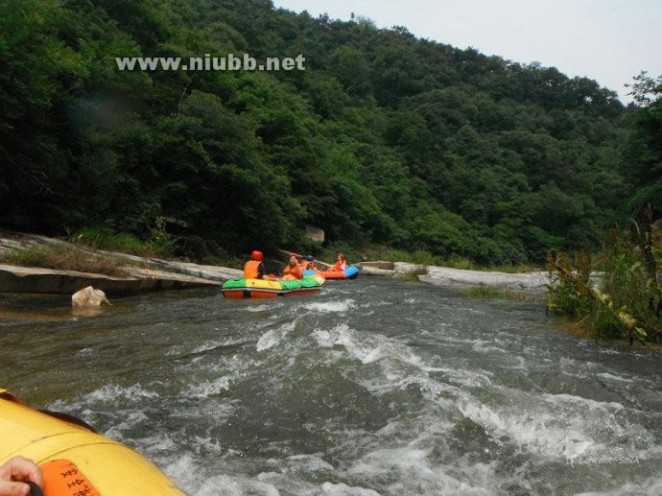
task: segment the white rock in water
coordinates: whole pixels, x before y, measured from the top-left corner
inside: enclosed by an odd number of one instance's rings
[[[76,307],[99,306],[103,303],[111,304],[102,290],[93,288],[92,286],[84,288],[72,295],[72,306]]]

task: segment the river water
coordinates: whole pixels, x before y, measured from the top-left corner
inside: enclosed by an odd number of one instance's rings
[[[318,295],[270,300],[222,300],[219,290],[192,290],[152,294],[118,300],[97,316],[73,316],[62,298],[0,298],[5,314],[0,333],[1,385],[18,394],[31,405],[75,414],[108,436],[131,446],[156,463],[190,495],[341,496],[478,495],[662,495],[662,357],[659,353],[582,340],[559,331],[539,303],[470,299],[443,288],[412,282],[362,277],[354,281],[330,281]]]

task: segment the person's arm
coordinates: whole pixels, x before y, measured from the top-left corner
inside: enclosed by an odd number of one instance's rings
[[[262,280],[265,274],[265,270],[264,263],[261,262],[258,266],[258,271],[257,278]]]
[[[43,487],[43,478],[40,468],[32,461],[22,457],[14,457],[0,467],[0,496],[27,496],[31,490],[28,481]]]

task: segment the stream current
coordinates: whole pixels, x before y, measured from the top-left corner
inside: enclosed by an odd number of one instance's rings
[[[540,303],[470,299],[442,287],[388,279],[361,277],[353,281],[330,281],[317,295],[266,300],[224,300],[217,289],[174,291],[118,299],[96,316],[72,316],[67,298],[0,296],[0,385],[14,392],[30,405],[77,415],[105,435],[131,446],[158,465],[190,495],[327,496],[494,495],[662,495],[662,357],[658,352],[578,339],[559,330]]]

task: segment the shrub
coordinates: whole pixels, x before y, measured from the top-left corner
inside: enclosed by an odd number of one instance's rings
[[[574,267],[565,254],[551,252],[548,259],[551,283],[548,287],[548,308],[560,314],[585,321],[590,335],[596,338],[627,338],[631,344],[635,340],[642,341],[658,341],[662,335],[662,291],[659,280],[660,252],[652,241],[650,227],[642,231],[635,222],[636,234],[623,230],[612,230],[608,234],[604,249],[596,261],[603,270],[599,286],[591,280],[593,265],[589,252],[581,252],[577,255]]]

